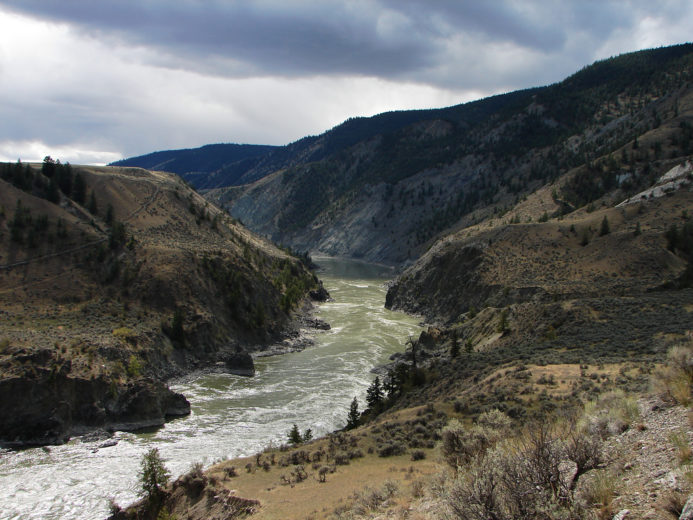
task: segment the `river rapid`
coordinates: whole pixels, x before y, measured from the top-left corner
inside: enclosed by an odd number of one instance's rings
[[[156,431],[148,433],[116,432],[117,446],[99,448],[103,442],[83,442],[77,438],[62,446],[14,451],[0,450],[0,519],[98,519],[107,517],[109,498],[124,506],[137,498],[137,476],[141,456],[152,447],[157,447],[173,477],[186,472],[194,463],[201,462],[207,466],[220,459],[251,455],[272,444],[282,444],[294,422],[302,432],[309,427],[319,436],[344,426],[351,399],[356,396],[363,407],[366,389],[374,377],[370,369],[386,362],[391,354],[402,350],[407,337],[417,335],[420,329],[416,318],[384,309],[385,282],[393,274],[387,268],[351,261],[324,258],[317,261],[321,269],[319,275],[334,300],[316,306],[315,315],[331,324],[330,331],[308,331],[315,344],[300,352],[256,359],[256,376],[251,378],[222,374],[202,375],[171,387],[184,393],[191,403],[191,416],[172,421]]]

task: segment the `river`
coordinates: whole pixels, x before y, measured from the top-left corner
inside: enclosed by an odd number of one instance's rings
[[[107,517],[109,497],[124,506],[136,499],[138,468],[142,454],[155,445],[159,449],[166,466],[174,477],[186,472],[194,463],[201,462],[207,466],[218,460],[254,454],[270,444],[282,444],[294,422],[303,431],[310,427],[316,437],[344,426],[351,399],[355,396],[363,403],[366,389],[374,377],[370,371],[374,366],[386,362],[391,354],[402,349],[408,335],[417,335],[420,329],[416,318],[384,309],[385,281],[393,275],[388,269],[359,262],[324,258],[318,260],[320,277],[334,300],[317,306],[315,315],[331,324],[331,331],[309,331],[316,343],[301,352],[256,359],[256,376],[249,378],[223,374],[205,375],[171,387],[187,396],[193,409],[190,416],[172,421],[156,431],[148,433],[116,432],[117,445],[99,449],[100,442],[85,442],[75,439],[61,446],[14,451],[0,450],[0,519],[98,519]]]

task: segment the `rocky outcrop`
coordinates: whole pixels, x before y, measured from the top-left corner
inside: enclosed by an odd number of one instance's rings
[[[253,376],[255,373],[255,369],[253,360],[250,354],[244,351],[239,351],[239,352],[223,354],[222,356],[225,369],[228,373],[244,376]]]
[[[170,417],[190,414],[190,405],[183,395],[172,391],[159,381],[142,378],[123,384],[101,377],[90,379],[70,375],[70,362],[55,369],[28,365],[23,373],[4,378],[0,382],[0,444],[9,447],[56,444],[64,443],[71,435],[99,427],[114,430],[132,430],[161,425]]]
[[[322,302],[327,302],[330,298],[329,292],[323,287],[322,282],[319,282],[318,288],[309,291],[309,296],[313,301]]]
[[[225,487],[215,478],[211,478],[198,469],[194,468],[188,473],[183,475],[161,490],[158,500],[151,500],[143,499],[125,508],[114,506],[108,520],[132,520],[144,518],[163,518],[162,512],[171,518],[186,518],[190,520],[205,520],[211,518],[223,518],[227,520],[246,517],[258,511],[261,505],[259,501],[240,497]]]

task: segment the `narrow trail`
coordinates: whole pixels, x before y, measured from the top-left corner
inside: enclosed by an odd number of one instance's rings
[[[73,248],[53,253],[30,258],[17,262],[9,264],[0,265],[0,270],[7,270],[26,265],[30,263],[36,262],[76,252],[99,244],[105,242],[108,238],[104,238]]]
[[[57,252],[25,259],[14,263],[0,265],[0,270],[9,270],[13,268],[27,265],[31,263],[38,262],[65,255],[96,246],[108,240],[107,236],[80,246]],[[155,190],[140,206],[123,219],[123,222],[129,222],[148,207],[159,195],[161,191],[161,187],[158,183],[154,182]],[[145,182],[151,182],[149,179]]]

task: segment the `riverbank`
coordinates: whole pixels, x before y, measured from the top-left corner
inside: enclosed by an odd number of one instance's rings
[[[408,518],[418,520],[433,518],[468,518],[474,511],[497,512],[502,519],[518,518],[520,509],[528,511],[528,518],[544,518],[548,511],[564,513],[575,519],[678,518],[684,509],[693,509],[693,461],[690,450],[693,439],[690,402],[691,386],[690,368],[680,362],[690,357],[693,347],[689,341],[669,351],[666,367],[650,367],[649,383],[654,390],[641,394],[625,392],[648,367],[622,365],[528,366],[511,374],[527,372],[520,380],[545,386],[543,393],[526,396],[555,404],[564,402],[565,389],[574,383],[621,376],[599,391],[583,393],[584,400],[562,408],[546,406],[540,420],[513,418],[496,409],[474,414],[463,407],[442,399],[420,406],[388,411],[352,430],[335,432],[313,441],[267,448],[252,456],[220,462],[203,473],[192,470],[165,489],[163,504],[169,514],[196,520],[210,517],[212,513],[223,512],[226,519],[241,517],[225,504],[252,504],[253,517],[259,520]],[[192,507],[190,501],[177,499],[172,491],[198,478],[198,496],[206,496]],[[110,520],[134,518],[149,508],[142,501],[121,511]],[[469,390],[486,393],[485,384],[510,371],[502,368]],[[549,384],[547,374],[556,375],[557,382]],[[533,409],[531,401],[524,404],[527,412]]]
[[[220,460],[253,455],[269,446],[284,442],[286,433],[295,422],[303,430],[311,428],[317,437],[343,427],[350,402],[355,395],[363,404],[366,389],[372,381],[371,368],[387,361],[391,354],[402,350],[406,339],[420,330],[417,319],[383,308],[385,278],[367,269],[342,277],[332,273],[352,269],[330,259],[319,274],[334,300],[315,305],[313,316],[331,324],[330,330],[309,329],[305,334],[315,343],[302,351],[279,356],[254,358],[256,375],[252,378],[228,374],[208,374],[171,384],[172,390],[186,395],[191,403],[192,414],[169,422],[155,431],[130,433],[116,432],[117,445],[100,449],[104,441],[74,439],[63,445],[51,447],[46,451],[39,448],[3,453],[0,459],[0,499],[7,514],[29,520],[64,520],[107,517],[110,497],[122,505],[136,500],[136,477],[141,456],[151,447],[158,447],[168,469],[174,477],[188,472],[193,464],[201,463],[206,467]]]

